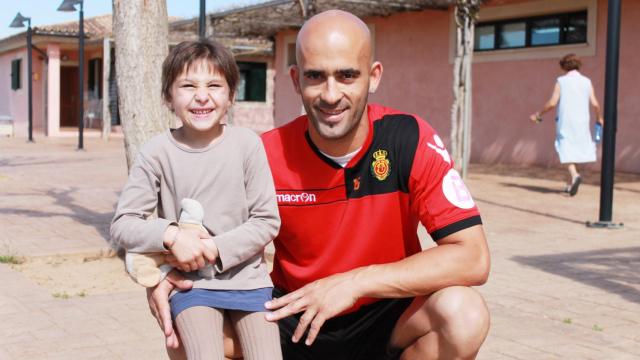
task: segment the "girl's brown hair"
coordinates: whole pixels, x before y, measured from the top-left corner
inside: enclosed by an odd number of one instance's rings
[[[170,89],[172,85],[178,76],[184,71],[188,71],[194,62],[201,60],[208,62],[212,69],[221,73],[225,78],[230,90],[230,100],[234,97],[239,77],[239,71],[232,53],[221,44],[214,40],[201,40],[199,41],[188,41],[182,42],[172,48],[163,63],[162,72],[162,96],[167,103],[172,101]]]

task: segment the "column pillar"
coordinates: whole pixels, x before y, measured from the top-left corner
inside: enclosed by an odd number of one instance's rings
[[[47,73],[47,123],[46,130],[47,136],[57,136],[60,132],[60,48],[58,44],[47,44],[47,51],[48,60]]]

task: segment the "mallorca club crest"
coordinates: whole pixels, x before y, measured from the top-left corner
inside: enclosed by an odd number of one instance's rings
[[[376,159],[372,162],[371,169],[372,174],[380,181],[385,180],[388,176],[390,172],[390,163],[387,157],[388,151],[380,149],[373,153],[373,158]]]

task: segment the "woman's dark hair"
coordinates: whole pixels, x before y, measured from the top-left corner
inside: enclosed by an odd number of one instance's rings
[[[163,63],[162,72],[162,95],[165,101],[170,102],[172,101],[170,90],[172,85],[178,76],[189,69],[194,63],[200,60],[204,60],[212,66],[212,70],[219,71],[225,78],[230,90],[230,99],[234,98],[239,77],[239,71],[233,55],[226,47],[214,40],[202,40],[198,41],[184,41],[172,48]]]

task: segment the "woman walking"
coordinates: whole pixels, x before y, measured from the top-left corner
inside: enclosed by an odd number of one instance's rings
[[[578,172],[576,164],[594,162],[596,161],[596,147],[590,132],[590,117],[589,104],[593,107],[598,122],[602,126],[604,121],[600,109],[591,81],[580,73],[581,61],[575,54],[569,54],[560,59],[560,66],[567,74],[558,77],[551,97],[540,111],[531,115],[530,120],[534,122],[540,122],[544,113],[558,106],[556,121],[556,134],[555,147],[561,163],[567,166],[570,174],[570,179],[565,190],[572,196],[576,195],[582,178]]]

